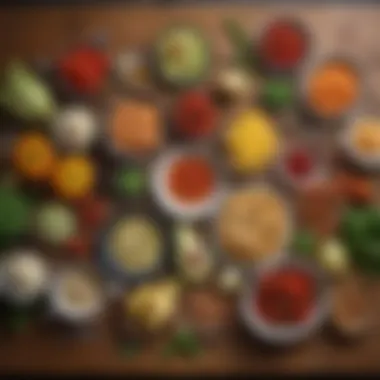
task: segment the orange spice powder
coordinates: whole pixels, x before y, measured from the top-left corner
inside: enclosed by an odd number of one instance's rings
[[[350,108],[354,103],[358,95],[359,89],[359,79],[357,73],[353,67],[346,63],[340,62],[331,62],[325,64],[316,70],[312,75],[308,85],[307,94],[309,104],[316,113],[326,117],[334,117],[339,116]]]

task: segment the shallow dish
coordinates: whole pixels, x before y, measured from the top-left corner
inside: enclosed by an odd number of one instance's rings
[[[320,328],[329,317],[331,309],[331,295],[328,286],[328,281],[323,271],[313,263],[305,261],[293,259],[285,259],[276,263],[267,263],[259,266],[251,273],[239,300],[239,311],[241,319],[251,334],[263,341],[271,345],[282,346],[296,344],[306,339]],[[317,301],[312,310],[310,315],[305,321],[286,326],[282,325],[275,325],[266,321],[260,316],[256,306],[255,300],[257,296],[258,285],[263,275],[282,268],[292,268],[299,269],[308,273],[316,280],[318,288],[318,295]]]
[[[143,271],[129,271],[121,266],[113,257],[111,250],[110,252],[109,239],[110,233],[114,228],[117,222],[122,219],[137,216],[137,215],[125,215],[119,216],[111,222],[109,226],[101,233],[97,251],[100,268],[110,280],[112,280],[122,284],[129,283],[137,283],[151,279],[162,270],[165,264],[164,249],[165,251],[165,240],[153,219],[144,215],[144,217],[154,225],[160,235],[161,243],[161,251],[158,255],[157,263],[153,266]]]
[[[218,211],[213,214],[213,245],[216,246],[222,257],[221,263],[225,264],[231,263],[238,266],[244,273],[250,272],[253,266],[262,263],[275,263],[283,258],[287,255],[287,248],[291,242],[294,228],[293,216],[290,205],[287,203],[286,199],[277,192],[272,185],[262,182],[254,183],[229,188],[229,191],[224,194],[219,203],[217,209]],[[285,228],[284,240],[278,250],[272,254],[267,256],[267,257],[255,260],[242,260],[234,259],[223,246],[220,241],[219,234],[217,228],[218,219],[219,215],[219,211],[230,195],[237,191],[245,190],[247,189],[257,190],[264,189],[274,194],[282,200],[286,209],[285,211],[288,216],[288,221]]]
[[[366,155],[360,152],[354,147],[353,142],[353,133],[357,127],[357,123],[366,119],[374,120],[378,119],[374,116],[367,117],[364,115],[362,116],[358,116],[352,117],[347,127],[343,129],[339,136],[339,144],[344,154],[345,154],[352,160],[361,167],[366,168],[371,170],[380,168],[380,149],[378,154],[374,155]],[[380,118],[376,121],[380,126]]]
[[[223,196],[226,190],[224,186],[221,182],[218,176],[218,172],[212,160],[208,159],[208,155],[201,152],[194,151],[190,149],[182,148],[178,147],[168,151],[160,156],[152,165],[150,169],[150,173],[151,185],[153,196],[160,207],[173,217],[182,220],[192,221],[209,217],[214,213],[219,204],[220,200]],[[167,180],[170,166],[178,159],[187,155],[194,155],[206,158],[215,169],[216,179],[216,187],[212,193],[204,199],[197,202],[184,203],[176,199],[171,193],[168,187]]]
[[[56,273],[54,278],[50,285],[49,300],[51,317],[59,319],[75,325],[89,322],[100,316],[105,307],[105,297],[101,286],[98,282],[97,278],[88,271],[86,270],[75,268],[65,268]],[[85,308],[75,308],[68,305],[67,301],[64,300],[60,294],[60,288],[65,280],[65,279],[71,272],[80,273],[93,279],[96,283],[97,288],[99,291],[98,297],[91,307]]]

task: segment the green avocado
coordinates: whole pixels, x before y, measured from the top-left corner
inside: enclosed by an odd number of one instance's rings
[[[210,49],[208,43],[197,28],[190,26],[182,26],[178,25],[171,27],[163,32],[158,39],[155,48],[155,61],[160,78],[170,85],[177,87],[186,87],[194,85],[202,81],[206,76],[209,70],[210,62]]]

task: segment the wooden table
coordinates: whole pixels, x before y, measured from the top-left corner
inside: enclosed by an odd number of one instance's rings
[[[0,371],[45,371],[65,373],[79,372],[108,373],[129,373],[133,371],[141,373],[192,373],[203,372],[212,373],[253,372],[368,371],[380,370],[378,355],[380,345],[376,332],[359,344],[348,346],[338,346],[323,336],[317,337],[297,348],[275,353],[264,352],[256,345],[243,339],[231,329],[218,343],[199,358],[192,361],[182,359],[164,360],[153,347],[131,361],[117,355],[107,325],[103,325],[91,339],[76,341],[70,339],[58,340],[52,335],[34,329],[21,336],[0,340]],[[190,8],[123,7],[114,5],[105,7],[49,8],[0,10],[0,58],[2,62],[14,56],[29,59],[38,59],[50,58],[78,39],[104,33],[108,37],[110,53],[114,53],[127,45],[139,47],[150,43],[159,30],[170,22],[181,20],[194,22],[203,28],[212,41],[219,57],[227,57],[229,53],[229,44],[221,33],[220,22],[225,16],[238,18],[251,34],[257,34],[262,26],[275,14],[279,13],[279,6],[209,6]],[[355,54],[356,59],[371,80],[367,83],[365,108],[372,109],[380,104],[380,49],[378,44],[380,7],[367,6],[353,7],[290,7],[282,7],[287,12],[300,16],[309,26],[313,36],[315,55],[334,53]],[[380,299],[374,287],[374,298]],[[361,30],[355,31],[355,25]]]

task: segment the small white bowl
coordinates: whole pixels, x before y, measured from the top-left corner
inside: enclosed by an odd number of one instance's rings
[[[303,145],[300,141],[300,143],[296,142],[297,143],[291,143],[282,148],[282,150],[278,160],[277,169],[280,177],[283,179],[284,183],[289,185],[292,189],[298,190],[308,186],[323,179],[328,178],[329,174],[328,170],[324,164],[319,158],[317,152],[312,151],[311,154],[315,162],[315,166],[309,174],[302,178],[298,179],[291,175],[289,171],[286,167],[286,158],[289,152],[293,149]]]
[[[378,123],[380,119],[378,119],[374,116],[368,116],[363,115],[354,117],[349,124],[341,133],[339,137],[339,144],[345,154],[352,160],[361,167],[372,170],[380,168],[380,152],[376,155],[372,156],[360,153],[353,145],[353,135],[357,127],[358,122],[362,120],[369,119],[377,119]]]
[[[184,203],[176,199],[171,193],[168,187],[168,176],[171,165],[178,159],[188,154],[200,155],[207,158],[207,155],[189,149],[177,147],[172,149],[158,157],[150,169],[151,184],[153,195],[157,203],[169,214],[175,218],[182,220],[191,221],[206,218],[213,214],[218,206],[226,190],[218,177],[215,191],[211,194],[207,198],[195,203]],[[215,169],[216,176],[218,176],[217,170]],[[212,160],[210,159],[211,165]]]
[[[74,325],[79,325],[93,320],[101,314],[105,306],[105,298],[99,285],[99,296],[91,307],[83,308],[72,308],[60,294],[60,288],[66,276],[73,272],[77,272],[82,273],[87,276],[92,276],[85,271],[73,268],[75,269],[65,269],[56,274],[56,276],[51,284],[49,298],[50,302],[51,314],[52,317],[62,320]]]
[[[283,346],[296,344],[306,339],[321,328],[330,315],[332,302],[327,280],[323,271],[313,263],[305,261],[293,259],[289,259],[274,263],[266,263],[257,267],[250,277],[246,284],[245,290],[242,292],[239,304],[239,312],[242,320],[245,325],[252,334],[261,340],[272,345],[279,346]],[[275,325],[264,320],[260,315],[256,307],[255,298],[257,295],[259,281],[262,279],[263,275],[284,267],[288,267],[300,269],[308,273],[316,279],[318,287],[318,299],[311,312],[309,318],[302,322],[290,325]]]

